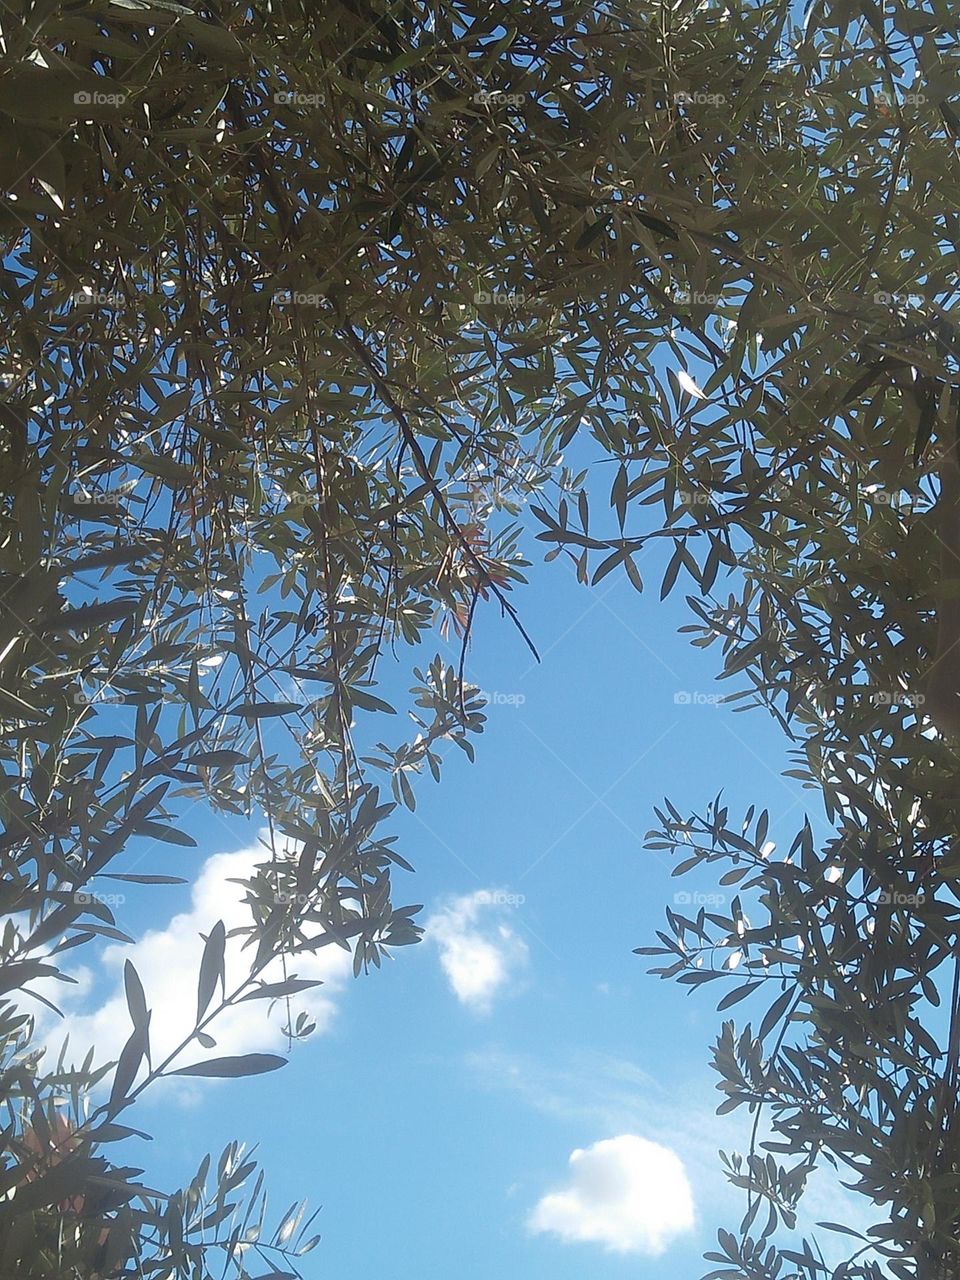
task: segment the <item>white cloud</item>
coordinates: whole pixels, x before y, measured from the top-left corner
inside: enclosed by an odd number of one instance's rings
[[[478,1012],[489,1012],[494,997],[500,993],[526,961],[529,949],[504,920],[506,909],[519,904],[518,896],[491,890],[480,890],[471,894],[460,896],[430,917],[426,924],[425,937],[437,945],[443,970],[458,1000]]]
[[[669,1086],[664,1086],[631,1061],[581,1048],[571,1054],[546,1061],[497,1050],[470,1053],[468,1062],[480,1087],[511,1093],[534,1110],[564,1124],[610,1133],[642,1133],[677,1154],[686,1168],[701,1221],[729,1225],[740,1220],[745,1206],[745,1194],[729,1185],[716,1152],[738,1147],[744,1131],[738,1115],[716,1116],[717,1095],[699,1058],[687,1059],[679,1046]],[[813,1174],[799,1206],[798,1232],[810,1234],[821,1219],[841,1221],[864,1233],[877,1218],[868,1198],[844,1188],[836,1171],[824,1164]],[[843,1250],[848,1241],[828,1233],[816,1233],[829,1266],[838,1266],[847,1255]],[[704,1246],[713,1231],[705,1231]],[[760,1139],[770,1135],[761,1127]]]
[[[83,985],[73,988],[64,1007],[62,986],[55,994],[65,1012],[64,1019],[39,1018],[38,1035],[56,1051],[69,1033],[69,1059],[77,1063],[92,1045],[100,1064],[117,1057],[132,1028],[123,991],[123,965],[129,958],[139,974],[152,1015],[150,1029],[152,1058],[156,1064],[188,1035],[195,1022],[199,965],[206,933],[221,919],[228,931],[250,922],[250,908],[244,901],[245,889],[232,881],[250,876],[256,864],[266,860],[262,846],[210,856],[202,866],[192,892],[190,909],[171,918],[164,927],[149,930],[134,945],[112,944],[104,948],[92,984],[85,970]],[[286,1042],[282,1032],[287,1013],[282,1000],[271,1010],[270,1000],[254,1000],[225,1009],[207,1028],[217,1046],[207,1051],[195,1042],[176,1060],[179,1066],[211,1057],[251,1052],[283,1050]],[[321,1032],[328,1027],[335,1011],[332,995],[340,989],[351,971],[350,955],[334,945],[287,960],[287,976],[323,981],[324,985],[292,996],[294,1011],[306,1010]],[[241,950],[244,938],[228,939],[225,954],[226,989],[229,993],[238,985],[249,966],[253,949]],[[278,959],[265,968],[260,977],[265,982],[281,981],[285,975]],[[92,1008],[79,1007],[92,990],[103,994],[105,983],[108,995]]]
[[[693,1197],[682,1161],[672,1150],[633,1134],[623,1134],[574,1151],[569,1158],[570,1180],[566,1187],[543,1196],[532,1212],[527,1223],[533,1233],[553,1233],[566,1243],[585,1242],[601,1244],[610,1252],[659,1256],[676,1237],[693,1229],[695,1220]]]

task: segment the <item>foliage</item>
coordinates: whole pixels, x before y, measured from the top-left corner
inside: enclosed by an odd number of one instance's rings
[[[750,1035],[723,1034],[716,1053],[731,1101],[768,1102],[775,1072],[781,1137],[802,1171],[819,1151],[849,1158],[888,1207],[893,1274],[920,1274],[916,1258],[953,1238],[955,1169],[936,1134],[956,1094],[938,1084],[944,1054],[918,1017],[952,951],[956,746],[918,714],[921,675],[935,646],[937,534],[928,516],[956,364],[956,118],[949,0],[884,7],[815,0],[802,35],[785,3],[267,1],[189,7],[168,0],[14,1],[0,15],[0,694],[6,1187],[2,1267],[25,1275],[204,1275],[211,1231],[237,1266],[245,1266],[226,1204],[252,1171],[237,1150],[223,1160],[211,1201],[199,1189],[167,1197],[136,1185],[136,1173],[98,1153],[125,1132],[116,1118],[156,1076],[179,1069],[148,1059],[150,993],[128,974],[131,1038],[112,1074],[98,1063],[48,1071],[29,1045],[30,1023],[16,1009],[116,920],[91,890],[135,840],[188,845],[178,826],[189,803],[268,816],[273,838],[249,887],[253,949],[248,986],[215,999],[223,935],[212,930],[200,975],[196,1038],[229,1001],[250,994],[267,962],[326,945],[351,947],[358,972],[414,939],[413,908],[393,907],[390,870],[407,864],[385,831],[393,804],[412,806],[424,766],[437,778],[446,741],[469,753],[484,722],[460,667],[416,659],[413,739],[389,741],[395,664],[441,625],[466,645],[479,608],[497,606],[530,645],[509,594],[523,578],[517,518],[528,498],[549,555],[564,554],[594,584],[621,567],[638,589],[648,541],[671,549],[662,593],[689,577],[699,644],[723,642],[724,664],[798,736],[799,768],[819,788],[838,824],[837,845],[818,855],[804,836],[794,869],[732,842],[719,805],[702,821],[663,820],[666,843],[702,839],[698,857],[752,857],[745,892],[770,915],[760,933],[739,917],[672,923],[668,944],[680,977],[713,976],[677,947],[685,930],[703,944],[742,950],[750,973],[772,964],[785,992],[761,1037],[775,1037],[770,1063]],[[806,1246],[800,1252],[722,1237],[727,1274],[818,1273]],[[731,1168],[788,1224],[802,1178],[763,1163]],[[927,869],[923,901],[877,913],[878,897],[915,855]],[[587,486],[563,452],[601,454]],[[856,942],[868,911],[887,948]],[[789,929],[806,940],[803,960],[781,945]],[[595,490],[611,477],[609,528]],[[726,600],[713,593],[721,572],[734,571]]]

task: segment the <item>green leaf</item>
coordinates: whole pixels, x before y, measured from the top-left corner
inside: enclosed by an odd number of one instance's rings
[[[351,703],[364,710],[389,714],[396,714],[395,709],[384,701],[364,691],[352,687],[347,691]]]
[[[591,583],[594,587],[599,582],[620,563],[625,561],[627,557],[626,551],[622,548],[616,550],[604,559],[594,572]]]
[[[169,885],[190,883],[187,879],[181,877],[157,874],[115,873],[102,873],[100,878],[125,882],[143,884],[160,884]]]
[[[200,765],[208,767],[224,767],[250,763],[249,757],[242,752],[224,749],[200,752],[188,757],[188,763],[195,766]]]
[[[146,473],[167,481],[178,487],[191,487],[195,480],[195,473],[193,468],[168,456],[146,453],[142,453],[132,459],[133,463]]]
[[[203,950],[198,979],[197,1014],[195,1023],[200,1024],[218,985],[224,986],[225,945],[226,939],[225,927],[222,921],[218,921],[210,931]]]
[[[127,1099],[147,1050],[147,1025],[135,1026],[121,1053],[115,1072],[108,1104],[108,1114],[114,1114],[124,1103]]]
[[[221,1078],[235,1078],[260,1074],[275,1070],[286,1065],[286,1059],[275,1055],[254,1053],[245,1055],[222,1057],[178,1069],[166,1074],[179,1076]]]
[[[264,983],[242,997],[242,1001],[268,998],[277,999],[322,985],[321,980],[291,979],[273,983]]]
[[[634,210],[633,217],[646,228],[654,231],[670,240],[677,241],[679,237],[673,228],[661,218]]]
[[[255,719],[293,714],[303,710],[302,704],[294,702],[278,702],[245,703],[226,713],[231,715],[242,716],[248,719]]]
[[[676,581],[680,569],[684,561],[682,544],[678,543],[665,572],[660,594],[661,602],[668,596]]]
[[[147,836],[165,843],[176,845],[180,847],[193,848],[197,847],[197,842],[192,837],[165,824],[149,820],[144,820],[135,825],[134,834],[141,836]]]
[[[624,557],[624,565],[628,579],[635,590],[642,593],[644,586],[643,581],[638,568],[629,554]]]
[[[717,1010],[722,1011],[744,999],[759,988],[763,983],[759,981],[746,983],[725,995],[718,1003]]]
[[[611,492],[611,505],[616,511],[619,527],[622,534],[625,525],[628,495],[628,476],[626,467],[621,463],[616,473]]]
[[[149,1018],[145,995],[140,978],[130,960],[125,960],[124,967],[124,984],[127,1007],[134,1029],[146,1030]]]
[[[140,602],[137,598],[129,597],[63,610],[59,615],[40,622],[38,628],[41,634],[57,634],[63,632],[77,632],[95,628],[116,620],[128,617],[137,611]]]
[[[819,1227],[862,1240],[866,1240],[866,1237],[851,1227],[827,1221],[823,1221],[816,1224]]]
[[[608,214],[587,225],[581,233],[574,246],[577,250],[586,248],[602,234],[610,224],[612,220],[612,214]]]
[[[400,770],[396,775],[397,780],[402,798],[405,805],[410,811],[415,811],[416,807],[416,802],[414,793],[404,771]]]
[[[764,1016],[758,1032],[758,1039],[762,1041],[780,1021],[783,1015],[791,1004],[795,997],[795,992],[788,988],[776,1000]]]

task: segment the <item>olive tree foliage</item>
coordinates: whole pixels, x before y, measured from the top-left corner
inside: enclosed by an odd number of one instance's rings
[[[721,1231],[711,1277],[914,1277],[942,1280],[960,1274],[960,1010],[958,718],[957,542],[960,530],[955,473],[960,410],[955,312],[958,295],[957,155],[955,8],[813,5],[791,56],[805,68],[803,138],[787,188],[799,198],[774,264],[752,248],[743,257],[747,284],[730,353],[702,385],[707,397],[659,439],[652,430],[627,498],[656,491],[668,518],[654,535],[674,541],[663,590],[684,574],[692,581],[693,642],[720,648],[733,702],[768,707],[795,742],[793,776],[820,792],[835,834],[818,850],[809,821],[776,847],[767,808],[733,816],[720,798],[687,818],[667,801],[648,846],[678,853],[675,875],[716,867],[730,907],[689,917],[672,910],[658,946],[639,948],[664,960],[655,972],[692,987],[727,978],[721,1010],[748,1000],[757,1017],[724,1024],[713,1054],[725,1111],[749,1111],[749,1150],[724,1158],[731,1181],[746,1191],[746,1213],[736,1232]],[[865,1198],[866,1234],[843,1221],[822,1225],[855,1238],[846,1261],[826,1261],[816,1241],[784,1242],[811,1170],[825,1163]],[[738,234],[756,206],[733,187],[730,225]],[[741,572],[730,594],[715,589],[719,569],[735,559]],[[783,157],[767,154],[760,166],[776,191]],[[746,378],[739,360],[756,337],[763,349]]]
[[[798,771],[825,795],[838,836],[820,851],[805,826],[788,858],[769,853],[764,815],[731,825],[720,801],[689,821],[668,805],[656,842],[684,848],[686,866],[731,859],[740,894],[729,916],[669,917],[667,972],[696,984],[734,969],[777,997],[756,1031],[725,1029],[715,1053],[728,1103],[770,1118],[729,1172],[750,1197],[741,1231],[721,1234],[720,1276],[813,1278],[827,1271],[808,1243],[783,1243],[809,1165],[825,1156],[853,1170],[887,1222],[846,1276],[921,1275],[954,1245],[958,1177],[951,1148],[956,1069],[955,741],[924,719],[923,682],[956,591],[942,587],[940,465],[954,430],[957,181],[953,4],[816,0],[801,30],[791,4],[350,1],[185,5],[166,0],[12,3],[0,15],[0,350],[2,885],[2,1270],[27,1276],[286,1274],[306,1247],[298,1205],[270,1233],[252,1163],[234,1146],[174,1195],[144,1186],[108,1145],[133,1136],[125,1111],[154,1080],[186,1068],[150,1053],[150,994],[127,966],[130,1036],[118,1063],[51,1064],[31,1037],[30,998],[51,1000],[85,944],[125,935],[94,890],[112,875],[161,895],[190,804],[267,817],[270,835],[248,888],[250,973],[233,992],[223,983],[224,928],[210,930],[198,979],[196,1028],[183,1050],[214,1047],[217,1013],[243,998],[285,1001],[290,1041],[310,1031],[297,1006],[297,956],[331,945],[352,949],[358,973],[417,936],[414,908],[392,904],[390,815],[452,743],[471,754],[483,703],[463,680],[463,652],[479,616],[495,610],[533,648],[512,593],[524,570],[516,516],[528,501],[539,538],[591,585],[620,570],[642,591],[648,543],[671,548],[661,594],[688,582],[697,644],[722,643],[724,670],[797,737]],[[192,1064],[191,1074],[246,1075],[282,1065],[272,1054]],[[460,638],[460,663],[420,656],[437,626]],[[390,704],[401,667],[412,668],[410,737]],[[925,1012],[947,993],[952,1048]],[[562,460],[572,450],[599,463],[588,483]],[[258,976],[280,956],[288,977],[268,986]]]

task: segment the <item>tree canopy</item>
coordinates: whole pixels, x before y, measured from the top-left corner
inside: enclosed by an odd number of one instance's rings
[[[394,804],[413,806],[412,775],[439,772],[446,742],[472,754],[484,707],[459,666],[429,655],[438,627],[468,643],[479,610],[497,610],[530,648],[519,591],[533,540],[591,585],[622,571],[641,593],[653,564],[662,594],[687,587],[694,644],[717,645],[741,704],[766,706],[795,742],[796,772],[824,802],[837,834],[819,850],[806,824],[786,856],[768,850],[766,811],[731,817],[720,799],[688,820],[668,801],[651,843],[683,851],[677,870],[729,860],[722,883],[739,885],[730,914],[668,915],[663,972],[685,983],[744,977],[720,1002],[767,997],[757,1027],[725,1025],[714,1053],[728,1107],[754,1114],[749,1154],[728,1163],[749,1204],[739,1232],[721,1232],[715,1275],[761,1280],[831,1274],[810,1243],[788,1238],[807,1172],[818,1159],[836,1162],[878,1206],[879,1226],[837,1277],[948,1276],[958,1264],[958,768],[948,653],[956,642],[960,508],[948,477],[960,413],[956,327],[958,219],[955,4],[835,0],[651,4],[566,0],[445,3],[281,0],[191,7],[166,0],[11,1],[0,14],[0,376],[0,674],[3,906],[0,1091],[6,1104],[0,1220],[4,1274],[204,1276],[226,1258],[241,1272],[254,1241],[295,1266],[291,1218],[260,1238],[231,1213],[229,1197],[253,1172],[235,1148],[173,1196],[147,1189],[104,1145],[131,1135],[122,1113],[155,1078],[180,1070],[224,1076],[273,1069],[282,1059],[152,1060],[148,993],[128,968],[129,1039],[118,1063],[49,1064],[36,1050],[25,992],[47,1000],[84,945],[123,935],[93,887],[112,874],[152,885],[166,875],[118,871],[133,838],[183,845],[178,819],[190,802],[267,817],[271,838],[249,886],[251,972],[238,991],[225,990],[222,928],[205,942],[193,1051],[222,1007],[257,994],[288,1001],[290,1040],[310,1030],[296,1010],[296,957],[330,944],[351,949],[358,973],[418,936],[415,907],[392,903],[390,868],[409,864],[389,832]],[[382,684],[397,663],[409,665],[413,737],[403,735]],[[266,990],[258,976],[280,956],[291,976]]]

